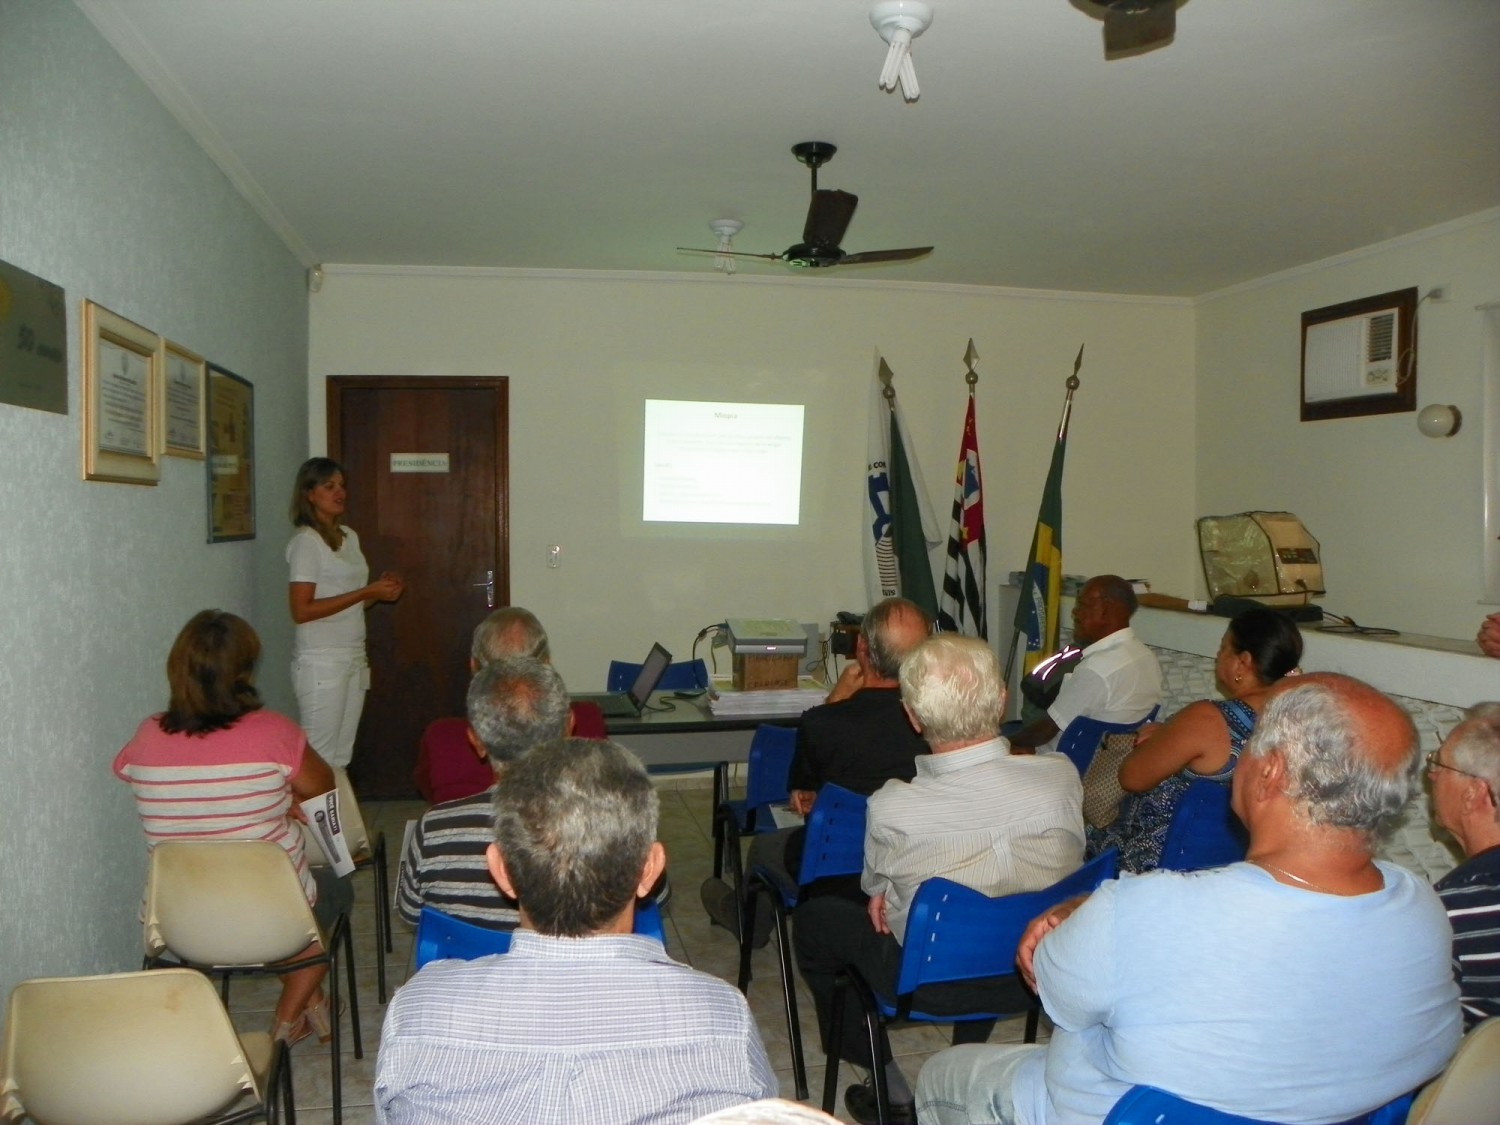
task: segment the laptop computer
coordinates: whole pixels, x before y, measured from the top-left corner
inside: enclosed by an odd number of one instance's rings
[[[570,698],[576,702],[588,702],[599,706],[605,718],[636,718],[640,716],[649,698],[672,661],[672,655],[659,643],[654,643],[641,665],[641,669],[633,684],[625,691],[573,694]]]

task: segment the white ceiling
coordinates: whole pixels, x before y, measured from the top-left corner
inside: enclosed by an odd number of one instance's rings
[[[937,251],[916,263],[841,268],[828,276],[1124,293],[1197,295],[1500,205],[1500,3],[1495,0],[1184,0],[1174,44],[1146,55],[1108,62],[1086,0],[932,0],[934,22],[912,51],[922,96],[914,105],[875,86],[887,48],[868,22],[868,0],[76,0],[304,262],[691,272],[711,271],[711,259],[676,253],[676,245],[712,247],[709,219],[744,220],[736,249],[775,253],[800,240],[809,176],[788,151],[799,140],[829,140],[841,149],[819,180],[862,197],[843,247],[848,252],[933,243]],[[740,275],[785,272],[781,263],[741,261]]]

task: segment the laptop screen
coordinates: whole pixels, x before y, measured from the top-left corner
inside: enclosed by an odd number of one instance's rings
[[[659,643],[655,643],[642,664],[640,672],[628,692],[629,697],[639,707],[643,707],[671,663],[671,654]]]

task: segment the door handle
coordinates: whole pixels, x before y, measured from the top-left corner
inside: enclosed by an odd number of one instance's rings
[[[486,593],[486,607],[492,610],[495,606],[495,571],[491,569],[486,569],[486,581],[471,584],[472,588],[483,588]]]

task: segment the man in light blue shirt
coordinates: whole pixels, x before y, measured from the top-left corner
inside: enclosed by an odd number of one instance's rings
[[[778,1084],[743,996],[727,983],[672,961],[658,941],[632,934],[635,900],[649,891],[665,867],[665,852],[657,839],[657,795],[639,761],[613,742],[563,738],[537,747],[509,767],[495,797],[495,844],[489,848],[489,868],[502,892],[518,901],[522,925],[508,954],[469,962],[439,961],[425,967],[394,996],[385,1020],[375,1082],[376,1120],[393,1125],[452,1123],[675,1123],[778,1093]]]
[[[1458,995],[1450,970],[1450,934],[1441,904],[1422,879],[1371,856],[1375,840],[1404,807],[1418,778],[1417,734],[1396,703],[1361,682],[1332,674],[1288,678],[1266,704],[1233,779],[1233,807],[1250,831],[1248,861],[1211,871],[1126,876],[1035,920],[1020,944],[1019,965],[1038,990],[1056,1029],[1048,1046],[952,1048],[928,1061],[915,1096],[920,1122],[1002,1122],[1011,1125],[1100,1122],[1131,1085],[1151,1085],[1213,1109],[1261,1120],[1307,1125],[1344,1121],[1384,1104],[1435,1076],[1451,1057],[1462,1034]]]

